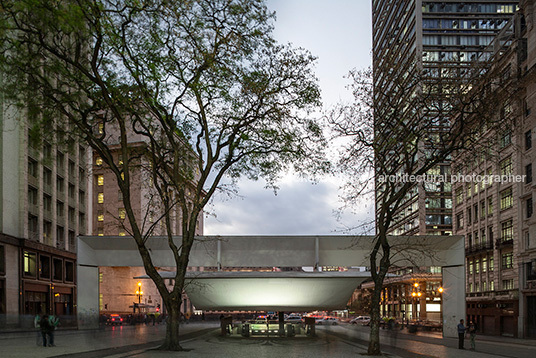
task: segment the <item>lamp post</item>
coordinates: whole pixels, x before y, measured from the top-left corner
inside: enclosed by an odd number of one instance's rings
[[[140,308],[141,301],[141,297],[143,294],[142,288],[141,286],[141,282],[138,282],[138,288],[136,292],[136,294],[138,297],[138,305],[139,313],[141,313],[141,306]]]

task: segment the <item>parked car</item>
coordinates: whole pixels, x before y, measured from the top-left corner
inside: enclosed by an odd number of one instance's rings
[[[110,325],[122,325],[123,323],[123,318],[118,314],[112,314],[108,317],[107,322],[107,324]]]
[[[285,322],[290,323],[301,323],[302,321],[302,317],[297,315],[290,315],[285,318]]]
[[[318,325],[337,325],[338,323],[338,319],[334,317],[324,317],[322,318],[315,321],[317,322],[314,322]]]
[[[369,325],[370,323],[370,317],[368,316],[358,316],[349,321],[349,323],[354,324]]]

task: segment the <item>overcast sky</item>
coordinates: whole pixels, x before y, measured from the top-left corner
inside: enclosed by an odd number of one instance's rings
[[[239,196],[225,200],[218,196],[208,210],[216,214],[205,219],[204,234],[211,235],[322,235],[340,234],[345,227],[353,226],[372,217],[373,203],[366,203],[354,209],[355,213],[347,212],[338,220],[335,213],[341,205],[339,198],[339,182],[332,178],[327,178],[315,184],[288,175],[279,184],[277,195],[272,191],[264,188],[265,182],[239,181]],[[344,77],[351,68],[367,68],[371,62],[371,0],[267,0],[270,9],[276,11],[277,18],[274,35],[279,42],[285,43],[290,42],[295,46],[305,48],[318,57],[316,72],[320,82],[324,104],[328,107],[341,100],[351,100],[351,95],[344,87],[349,83]]]

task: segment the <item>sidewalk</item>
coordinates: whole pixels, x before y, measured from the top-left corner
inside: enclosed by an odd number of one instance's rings
[[[45,347],[36,345],[37,332],[19,332],[0,334],[0,349],[2,357],[16,358],[37,357],[51,357],[76,355],[78,357],[100,357],[115,354],[123,354],[138,349],[144,350],[158,346],[164,340],[166,325],[138,325],[134,326],[120,326],[108,327],[104,330],[79,331],[75,330],[55,331],[55,347]],[[218,328],[218,323],[208,322],[210,323],[193,323],[180,326],[180,336],[187,339]]]

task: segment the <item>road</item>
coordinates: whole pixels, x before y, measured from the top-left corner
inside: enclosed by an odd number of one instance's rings
[[[57,331],[56,336],[56,347],[41,347],[36,345],[36,332],[10,334],[0,333],[0,356],[10,358],[36,357],[89,358],[105,357],[114,358],[156,358],[179,357],[211,358],[215,357],[236,358],[248,357],[261,358],[271,358],[360,357],[366,350],[369,328],[344,324],[333,326],[317,326],[318,337],[272,338],[255,337],[245,338],[240,336],[220,337],[217,323],[195,323],[181,326],[183,348],[191,350],[187,352],[162,352],[154,350],[159,345],[165,333],[165,326],[140,326],[108,327],[104,330],[88,331]],[[478,336],[475,351],[457,349],[457,339],[443,339],[438,334],[419,335],[400,333],[394,336],[391,331],[381,331],[382,350],[393,358],[449,357],[456,358],[510,357],[523,358],[536,357],[536,341],[504,338]],[[470,346],[467,340],[466,347]]]

